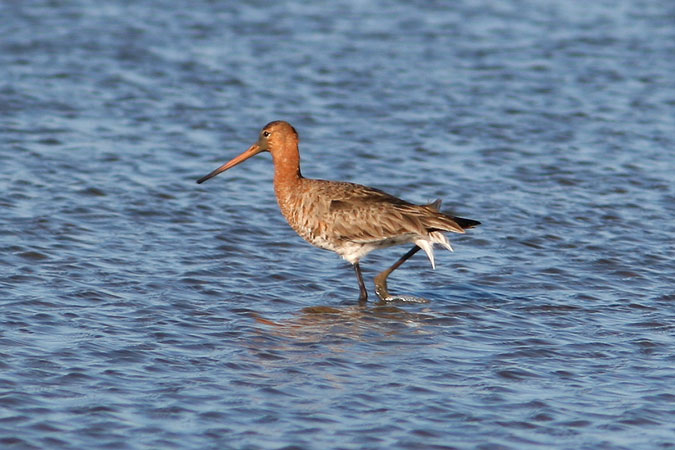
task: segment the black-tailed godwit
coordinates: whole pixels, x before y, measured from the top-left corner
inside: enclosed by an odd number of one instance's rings
[[[376,293],[383,302],[393,298],[387,290],[387,276],[420,249],[425,251],[434,269],[435,267],[433,245],[438,244],[452,251],[450,244],[444,232],[464,233],[465,229],[480,225],[478,221],[446,215],[439,211],[440,200],[427,205],[418,205],[407,202],[377,189],[353,183],[304,178],[301,174],[297,132],[288,122],[276,121],[267,124],[261,131],[257,142],[241,154],[197,181],[201,183],[261,152],[267,151],[272,154],[274,165],[274,190],[282,213],[290,225],[300,236],[311,244],[321,248],[333,251],[352,264],[356,273],[360,290],[359,303],[367,302],[367,292],[359,264],[361,259],[374,250],[407,243],[415,243],[414,247],[389,268],[375,277]]]

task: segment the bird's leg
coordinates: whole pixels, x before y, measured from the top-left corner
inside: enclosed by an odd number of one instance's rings
[[[387,278],[390,274],[418,251],[420,250],[420,247],[416,245],[404,255],[390,267],[379,274],[375,277],[376,294],[382,301],[386,301],[392,297],[387,290]]]
[[[359,285],[360,292],[359,299],[359,303],[362,304],[367,302],[367,292],[359,264],[358,262],[353,265],[356,273]]]

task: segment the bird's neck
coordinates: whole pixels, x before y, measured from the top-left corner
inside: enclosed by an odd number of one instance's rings
[[[303,177],[300,171],[300,162],[299,153],[297,151],[290,151],[281,153],[274,155],[274,181],[275,191],[278,198],[284,197],[295,190]]]
[[[288,182],[293,182],[302,177],[300,170],[300,160],[299,153],[296,146],[296,148],[285,151],[277,152],[273,153],[275,174],[274,178],[275,184],[279,182],[283,183]]]

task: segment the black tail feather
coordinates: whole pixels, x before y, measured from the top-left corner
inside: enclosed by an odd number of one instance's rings
[[[453,217],[453,219],[458,225],[464,229],[472,228],[481,224],[481,222],[475,220],[458,217]]]

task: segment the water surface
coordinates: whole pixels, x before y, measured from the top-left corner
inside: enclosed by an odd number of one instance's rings
[[[0,446],[4,448],[514,448],[665,448],[675,446],[674,343],[675,133],[675,10],[670,2],[360,2],[347,0],[323,4],[197,1],[182,9],[165,0],[134,2],[5,2],[0,8],[0,309]],[[299,130],[305,176],[365,183],[417,203],[442,198],[446,209],[483,222],[482,226],[452,240],[455,253],[438,250],[436,271],[420,253],[390,277],[391,291],[426,298],[430,303],[357,307],[357,283],[349,264],[298,239],[279,214],[273,194],[271,157],[263,154],[200,186],[195,180],[250,146],[263,124],[281,118]],[[372,277],[408,250],[397,248],[370,255],[362,264],[372,298]]]

